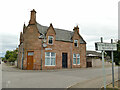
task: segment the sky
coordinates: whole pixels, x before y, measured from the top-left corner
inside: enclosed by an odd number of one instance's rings
[[[84,39],[87,43],[87,50],[95,50],[95,42],[99,42],[100,41],[100,37],[103,37],[103,41],[106,42],[110,42],[112,38],[115,42],[118,38],[118,1],[120,0],[1,0],[0,3],[0,28],[1,26],[0,35],[0,57],[4,55],[7,50],[13,50],[18,47],[19,43],[19,39],[20,33],[23,29],[23,26],[24,22],[27,26],[30,18],[30,11],[33,9],[35,9],[37,13],[36,14],[36,21],[42,25],[49,26],[51,22],[52,23],[54,28],[58,28],[68,30],[73,31],[74,26],[78,25],[80,30],[79,31],[80,34]]]

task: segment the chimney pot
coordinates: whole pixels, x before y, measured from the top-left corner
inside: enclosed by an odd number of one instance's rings
[[[73,30],[75,32],[76,30],[79,34],[79,28],[77,24],[76,28],[75,26]]]

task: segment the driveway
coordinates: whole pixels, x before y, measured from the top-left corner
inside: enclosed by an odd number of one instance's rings
[[[34,70],[36,71],[31,70],[31,71],[24,70],[20,70],[13,67],[9,67],[4,64],[3,64],[2,81],[2,87],[5,88],[65,88],[76,85],[76,83],[80,83],[84,82],[93,80],[101,78],[102,80],[102,68],[87,68],[71,69],[54,70],[45,71],[37,70],[39,71]],[[111,75],[112,71],[111,67],[106,67],[106,74],[107,76]],[[115,75],[116,73],[115,77],[118,73],[118,67],[115,67]],[[92,86],[92,87],[93,88],[95,85]],[[111,79],[113,78],[108,78]]]

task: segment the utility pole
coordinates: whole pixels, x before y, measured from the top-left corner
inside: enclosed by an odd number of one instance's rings
[[[70,47],[70,56],[71,68],[72,70],[72,44]]]
[[[41,39],[41,44],[42,42],[41,47],[41,71],[42,69],[42,56],[43,44],[43,39]]]

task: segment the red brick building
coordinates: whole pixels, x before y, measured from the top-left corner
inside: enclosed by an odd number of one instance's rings
[[[49,27],[41,25],[40,24],[36,22],[36,12],[34,9],[31,11],[31,15],[30,20],[28,26],[25,26],[25,23],[23,27],[23,32],[20,33],[20,41],[18,57],[18,67],[22,69],[33,70],[48,69],[52,69],[71,68],[77,68],[86,67],[86,43],[79,33],[79,28],[78,26],[74,27],[73,31],[64,30],[62,29],[54,28],[52,24],[51,23]]]

